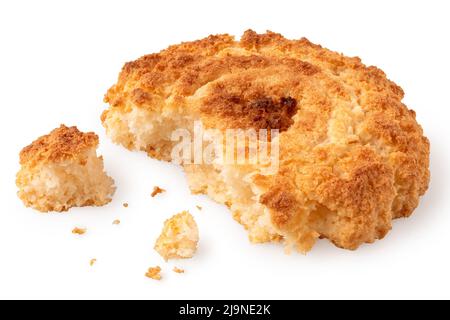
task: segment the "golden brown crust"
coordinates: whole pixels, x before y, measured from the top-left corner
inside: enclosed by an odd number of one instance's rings
[[[97,146],[99,142],[98,136],[94,132],[85,133],[81,132],[75,127],[66,127],[65,125],[61,125],[60,127],[54,130],[49,134],[41,137],[28,146],[23,149],[20,154],[20,161],[21,165],[34,166],[38,164],[45,164],[51,162],[59,162],[78,157],[80,153]]]
[[[201,110],[206,116],[215,116],[225,120],[228,123],[232,123],[232,128],[249,129],[247,128],[262,129],[277,129],[281,132],[286,131],[294,122],[292,118],[298,111],[297,102],[294,98],[288,97],[282,97],[276,100],[270,97],[266,97],[261,95],[257,95],[249,98],[238,95],[233,95],[226,92],[225,85],[221,84],[217,86],[217,92],[213,95],[207,98]]]
[[[280,172],[276,175],[262,178],[255,175],[254,183],[267,190],[260,200],[270,211],[272,222],[284,237],[301,238],[294,241],[312,244],[316,237],[328,238],[341,248],[356,249],[360,244],[382,238],[390,229],[392,219],[409,216],[417,206],[421,195],[429,188],[429,142],[415,118],[415,113],[402,103],[404,92],[378,68],[365,66],[358,57],[351,58],[316,45],[305,39],[289,40],[275,33],[258,34],[248,29],[238,42],[228,35],[211,36],[206,39],[174,46],[125,65],[117,84],[108,91],[105,99],[112,107],[102,115],[105,124],[111,112],[127,113],[133,108],[160,113],[167,111],[182,110],[201,120],[208,128],[280,128]],[[163,158],[156,146],[149,145],[146,149],[153,156]],[[299,229],[300,225],[309,226],[305,229]],[[283,101],[290,101],[287,108]],[[298,249],[305,251],[307,245]]]

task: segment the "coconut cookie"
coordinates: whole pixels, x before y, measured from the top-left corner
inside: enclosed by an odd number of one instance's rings
[[[229,35],[214,35],[198,41],[183,43],[125,64],[117,83],[107,92],[105,100],[111,107],[102,114],[102,121],[108,135],[113,141],[131,150],[143,150],[153,157],[167,161],[173,160],[173,151],[178,142],[173,140],[173,133],[182,127],[195,136],[195,123],[200,122],[205,129],[214,129],[224,134],[227,129],[277,130],[279,134],[275,140],[269,139],[269,147],[279,146],[278,162],[275,171],[260,163],[239,164],[217,161],[206,163],[183,163],[192,192],[205,194],[229,207],[235,219],[247,229],[252,242],[282,241],[288,246],[303,252],[310,250],[318,239],[327,238],[338,247],[353,249],[384,237],[391,228],[393,219],[410,216],[429,186],[429,143],[416,119],[415,113],[402,103],[404,92],[378,68],[365,66],[359,58],[351,58],[324,48],[305,39],[291,40],[272,32],[258,34],[250,30],[238,41]],[[214,142],[220,151],[223,140]]]

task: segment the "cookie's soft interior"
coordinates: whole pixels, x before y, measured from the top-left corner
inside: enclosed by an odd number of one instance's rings
[[[230,165],[217,162],[211,164],[193,164],[183,165],[192,193],[205,194],[217,202],[225,205],[230,208],[234,218],[248,230],[250,241],[260,243],[283,240],[288,252],[293,247],[301,252],[308,252],[319,237],[331,239],[338,239],[342,242],[332,241],[338,246],[356,250],[352,237],[382,238],[383,230],[367,230],[354,225],[359,221],[352,222],[344,215],[340,215],[338,211],[333,211],[314,200],[307,200],[301,209],[301,215],[296,212],[289,231],[278,229],[272,221],[272,215],[270,209],[259,201],[267,191],[251,178],[258,174],[264,175],[260,166],[246,165]],[[194,122],[198,119],[194,114],[185,114],[179,110],[173,110],[160,113],[131,106],[128,112],[113,108],[105,114],[103,123],[111,139],[131,150],[139,150],[147,152],[152,157],[166,161],[171,161],[171,154],[173,147],[179,142],[171,140],[172,133],[178,129],[187,129],[193,137]]]
[[[51,211],[66,211],[72,207],[93,206],[99,206],[107,204],[111,201],[111,197],[115,190],[114,181],[105,174],[102,157],[97,157],[95,148],[91,148],[80,155],[78,161],[67,161],[54,163],[50,163],[29,169],[25,168],[20,171],[18,175],[18,185],[22,187],[19,192],[19,197],[27,203],[25,204],[43,212]]]
[[[243,165],[225,165],[221,163],[215,162],[211,164],[183,164],[192,193],[205,194],[217,202],[229,207],[235,219],[243,225],[249,232],[249,237],[252,242],[258,243],[278,240],[282,238],[272,225],[268,209],[259,202],[259,197],[265,192],[252,183],[251,177],[260,172],[255,166]],[[122,145],[131,150],[138,150],[145,151],[151,156],[161,160],[171,161],[171,153],[173,148],[178,142],[171,141],[172,132],[181,128],[188,130],[193,138],[194,122],[197,118],[192,114],[184,114],[178,110],[160,114],[135,107],[131,107],[129,112],[125,113],[121,111],[109,110],[104,120],[107,133],[113,141]]]

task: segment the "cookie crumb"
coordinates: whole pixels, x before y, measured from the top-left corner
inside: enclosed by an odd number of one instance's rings
[[[84,235],[87,231],[87,229],[85,228],[81,228],[75,227],[72,231],[73,234],[80,235]]]
[[[166,192],[166,190],[159,187],[160,186],[155,186],[153,192],[151,193],[151,197],[154,197],[159,194]]]
[[[123,203],[123,207],[126,208],[130,207],[129,206],[129,204],[127,203]]]
[[[200,206],[198,205],[196,206],[199,211],[202,211],[203,208]]]
[[[184,274],[185,272],[185,270],[183,269],[177,268],[179,267],[174,267],[173,270],[173,272],[180,274]]]
[[[112,224],[115,225],[120,225],[121,223],[122,222],[118,219],[114,220]]]
[[[146,274],[144,275],[147,277],[154,280],[158,280],[158,281],[162,279],[161,273],[161,269],[158,265],[157,267],[153,267],[149,268]]]
[[[94,266],[94,265],[97,261],[97,259],[93,258],[95,259],[91,259],[90,261],[90,265],[91,267]]]
[[[199,234],[198,227],[192,215],[187,211],[182,212],[165,221],[161,235],[157,240],[154,249],[167,261],[171,259],[185,259],[192,258],[196,252],[199,239]]]

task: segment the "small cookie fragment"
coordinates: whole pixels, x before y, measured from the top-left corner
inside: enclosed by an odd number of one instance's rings
[[[87,230],[86,228],[82,228],[76,227],[72,230],[72,234],[81,235],[82,235],[86,234]]]
[[[161,236],[156,240],[155,249],[166,261],[170,259],[181,259],[192,258],[196,252],[199,239],[199,234],[197,225],[192,215],[187,211],[183,211],[183,212],[174,216],[166,221]]]
[[[62,125],[49,134],[41,137],[20,152],[20,160],[21,168],[17,175],[16,183],[19,189],[18,195],[25,205],[42,212],[64,212],[73,207],[96,206],[102,206],[108,204],[115,191],[114,180],[108,176],[104,170],[103,158],[97,156],[96,152],[99,142],[98,136],[94,133],[82,133],[75,127],[68,127]]]
[[[90,265],[91,267],[94,266],[97,261],[97,259],[93,258],[95,259],[91,259],[90,261]]]
[[[160,186],[155,186],[153,192],[151,193],[151,197],[154,197],[159,194],[166,192],[166,190],[159,187]]]
[[[183,269],[177,268],[179,267],[174,267],[173,270],[173,272],[180,274],[184,274],[185,272],[185,270]]]
[[[146,274],[144,275],[147,277],[154,280],[158,280],[158,281],[162,279],[161,273],[161,269],[158,265],[157,267],[153,267],[149,268]]]
[[[130,207],[129,206],[129,204],[127,203],[123,203],[123,207],[126,208]]]
[[[203,208],[201,206],[197,205],[196,208],[200,211],[202,211]]]
[[[122,222],[118,219],[114,220],[112,224],[115,225],[120,225],[121,223]]]

